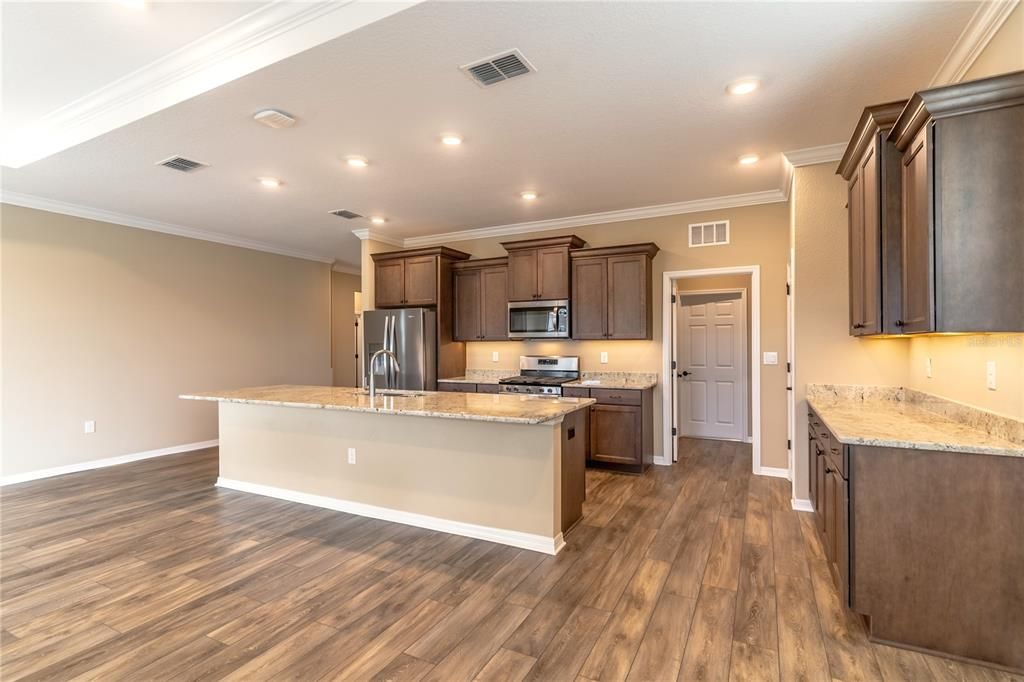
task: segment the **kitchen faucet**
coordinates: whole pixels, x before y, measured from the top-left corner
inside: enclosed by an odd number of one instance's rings
[[[388,356],[394,364],[396,372],[400,372],[401,370],[396,354],[392,351],[388,349],[382,348],[374,353],[371,357],[369,363],[369,394],[371,406],[373,405],[376,393],[375,378],[376,374],[374,370],[378,357],[382,355]]]

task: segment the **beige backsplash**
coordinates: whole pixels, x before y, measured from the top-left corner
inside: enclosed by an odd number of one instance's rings
[[[661,372],[660,345],[652,341],[527,341],[467,343],[467,369],[517,369],[521,355],[576,355],[580,357],[581,371],[588,372]],[[599,357],[602,352],[608,352],[608,363],[602,364]],[[492,362],[492,352],[500,354],[498,362]]]

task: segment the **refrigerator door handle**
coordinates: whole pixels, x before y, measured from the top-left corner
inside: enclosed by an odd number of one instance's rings
[[[394,369],[394,356],[386,356],[387,380],[387,386],[390,388],[395,388],[396,376]],[[391,322],[389,342],[392,353],[396,353],[397,345],[396,332],[397,320],[395,316],[390,316]]]

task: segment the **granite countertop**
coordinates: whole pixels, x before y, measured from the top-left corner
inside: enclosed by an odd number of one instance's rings
[[[469,369],[464,376],[439,379],[437,383],[460,383],[483,384],[498,384],[500,379],[515,376],[520,373],[516,370],[488,370]]]
[[[895,392],[891,395],[879,392],[853,397],[822,393],[808,394],[807,401],[837,440],[844,444],[942,451],[952,451],[965,453],[1024,457],[1024,445],[987,431],[975,424],[955,420],[924,407],[922,403],[904,399],[902,392]]]
[[[583,372],[579,381],[570,382],[562,385],[568,387],[576,387],[621,390],[626,389],[643,390],[657,385],[657,373],[625,372]]]
[[[179,396],[181,399],[376,413],[520,424],[539,424],[558,419],[595,402],[587,398],[551,398],[502,394],[491,394],[401,391],[409,397],[379,394],[372,407],[368,395],[361,389],[317,386],[278,385],[206,392]]]

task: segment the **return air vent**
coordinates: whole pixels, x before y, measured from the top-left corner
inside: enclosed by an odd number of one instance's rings
[[[361,218],[361,215],[351,211],[344,209],[339,209],[328,212],[331,214],[343,218],[348,219]]]
[[[512,78],[536,71],[532,64],[516,49],[515,49],[460,67],[463,71],[482,87],[490,86]]]
[[[694,224],[689,224],[689,246],[694,247],[720,245],[729,244],[729,220]]]
[[[159,162],[157,164],[168,168],[183,172],[192,172],[201,168],[209,166],[207,164],[179,156],[173,156]]]

